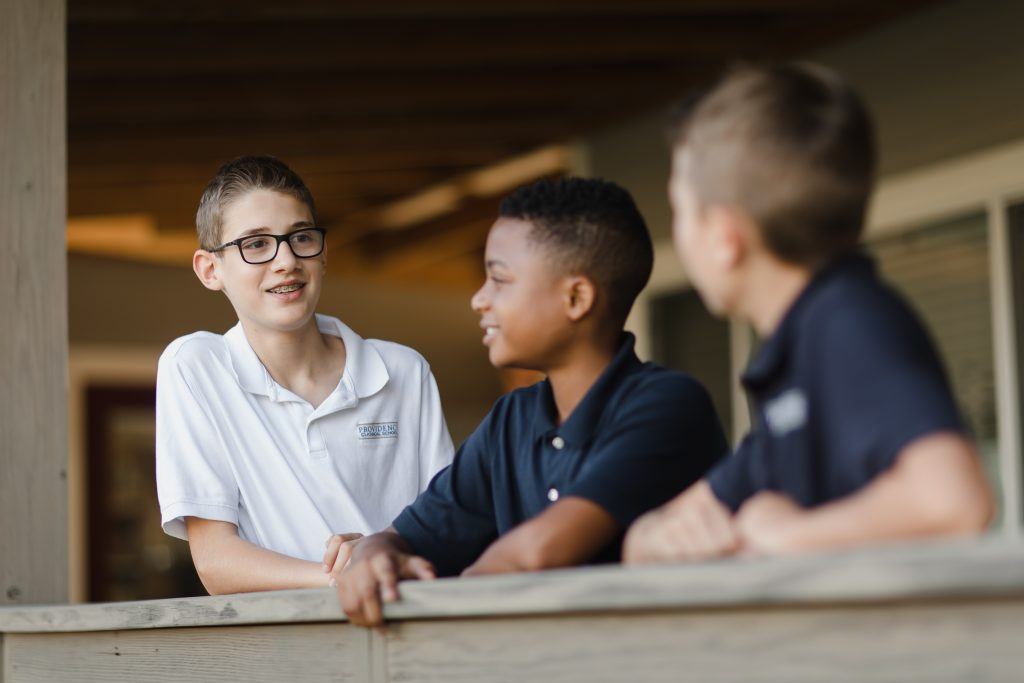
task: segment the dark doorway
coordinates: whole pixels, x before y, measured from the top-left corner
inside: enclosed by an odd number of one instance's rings
[[[161,528],[155,481],[155,388],[151,386],[91,386],[86,390],[87,413],[88,542],[89,598],[91,602],[153,599],[206,594],[193,568],[187,544],[164,534]]]

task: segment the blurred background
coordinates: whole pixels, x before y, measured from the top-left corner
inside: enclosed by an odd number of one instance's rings
[[[740,58],[812,60],[836,68],[857,86],[877,119],[882,172],[866,241],[887,274],[930,324],[1003,504],[997,528],[1013,534],[1021,527],[1020,356],[1024,263],[1024,4],[1015,0],[393,0],[374,3],[313,0],[247,0],[152,2],[68,0],[68,260],[70,339],[70,569],[72,601],[140,599],[202,593],[185,545],[160,531],[153,465],[155,361],[169,340],[198,329],[225,332],[236,320],[225,298],[202,288],[191,272],[195,211],[202,188],[222,162],[241,154],[274,153],[300,173],[314,194],[328,237],[328,276],[320,311],[341,318],[363,336],[393,340],[419,349],[433,366],[454,440],[465,437],[503,391],[535,378],[497,374],[487,361],[469,298],[482,281],[482,246],[502,195],[522,183],[571,173],[604,177],[632,190],[658,245],[655,274],[629,320],[642,356],[690,372],[706,383],[731,434],[741,434],[750,421],[735,379],[756,342],[748,328],[710,319],[672,253],[666,187],[669,159],[662,132],[666,107]]]

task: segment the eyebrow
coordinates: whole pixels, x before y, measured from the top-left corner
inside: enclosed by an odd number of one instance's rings
[[[485,266],[489,269],[493,267],[502,267],[506,268],[508,267],[506,263],[500,260],[496,259],[486,260]]]
[[[238,238],[246,237],[251,235],[262,234],[273,234],[270,228],[266,226],[259,226],[261,227],[252,228],[241,233]],[[304,220],[293,223],[289,228],[289,232],[293,230],[298,229],[313,227],[312,222]]]

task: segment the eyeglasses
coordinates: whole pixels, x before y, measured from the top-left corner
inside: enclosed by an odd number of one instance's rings
[[[314,258],[323,252],[325,240],[325,230],[320,228],[304,228],[283,235],[263,234],[250,235],[225,243],[210,250],[212,252],[217,252],[236,245],[243,260],[247,263],[256,265],[266,263],[276,259],[281,242],[287,242],[294,256],[298,258]]]

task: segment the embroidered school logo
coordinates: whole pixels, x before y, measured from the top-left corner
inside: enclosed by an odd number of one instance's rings
[[[765,404],[765,417],[771,432],[774,436],[779,437],[804,426],[807,421],[808,404],[804,393],[799,389],[793,388],[781,394]]]
[[[398,421],[393,422],[371,423],[358,424],[357,429],[359,440],[392,439],[398,438]]]

